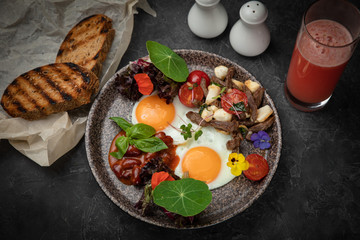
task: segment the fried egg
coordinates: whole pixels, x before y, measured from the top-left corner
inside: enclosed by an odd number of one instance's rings
[[[192,138],[185,140],[179,129],[181,125],[191,123],[194,130],[200,127],[192,122],[185,116],[188,111],[196,111],[196,109],[187,107],[182,104],[177,95],[174,99],[173,103],[167,104],[165,100],[160,98],[155,94],[148,96],[143,96],[134,106],[132,112],[132,124],[143,123],[154,127],[156,131],[162,131],[173,138],[175,145],[178,145],[176,152],[180,159],[179,163],[175,170],[175,174],[182,178],[184,172],[189,172],[189,177],[203,181],[208,185],[210,190],[220,187],[231,181],[235,176],[231,174],[230,169],[226,164],[231,151],[227,150],[226,143],[232,136],[221,133],[212,127],[205,127],[201,128],[203,134],[196,140]]]
[[[148,96],[144,96],[141,98],[135,104],[132,111],[132,124],[143,123],[154,127],[156,131],[163,131],[167,135],[172,136],[174,145],[182,144],[186,142],[181,134],[180,126],[191,122],[187,119],[186,114],[189,111],[196,111],[196,109],[191,108],[187,107],[182,104],[177,95],[174,99],[173,103],[167,104],[165,99],[160,98],[155,94]]]
[[[192,137],[187,143],[177,146],[176,152],[180,159],[179,164],[175,170],[175,174],[182,178],[184,172],[189,172],[189,177],[203,181],[208,185],[210,190],[220,187],[231,181],[235,176],[231,174],[230,168],[226,165],[231,151],[227,150],[226,146],[226,142],[231,139],[231,136],[221,133],[212,127],[203,127],[202,130],[203,134],[196,141]]]

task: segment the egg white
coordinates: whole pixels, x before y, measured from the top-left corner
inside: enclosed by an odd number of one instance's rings
[[[228,157],[231,151],[227,150],[226,146],[226,142],[231,139],[231,135],[226,135],[217,131],[217,130],[212,127],[203,127],[202,129],[203,133],[196,142],[193,137],[187,142],[178,146],[176,150],[177,155],[180,157],[180,161],[178,165],[175,170],[175,174],[182,178],[183,173],[182,168],[182,161],[186,152],[192,148],[201,146],[210,148],[216,152],[217,152],[221,160],[221,165],[219,173],[217,177],[213,181],[208,184],[210,190],[220,187],[226,184],[236,177],[230,173],[230,169],[227,165]]]
[[[179,163],[175,170],[175,174],[182,178],[183,173],[181,167],[183,158],[187,151],[192,148],[202,146],[210,148],[217,152],[221,159],[221,167],[218,176],[213,181],[208,184],[210,190],[223,186],[236,177],[230,173],[230,168],[226,164],[228,160],[228,156],[232,152],[226,149],[226,142],[230,140],[232,136],[221,133],[212,127],[202,127],[201,129],[203,133],[196,142],[193,137],[185,141],[179,130],[181,125],[191,123],[193,127],[191,129],[200,129],[199,126],[193,123],[186,117],[186,113],[190,111],[197,111],[197,109],[187,107],[182,104],[177,95],[174,99],[173,104],[175,108],[175,117],[173,121],[169,126],[162,130],[167,135],[172,136],[174,145],[178,145],[176,152],[180,159]],[[135,104],[132,110],[132,114],[131,118],[133,124],[138,123],[135,112],[139,102],[147,96],[143,96]]]

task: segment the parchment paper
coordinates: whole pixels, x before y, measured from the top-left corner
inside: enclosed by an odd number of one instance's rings
[[[125,51],[130,43],[133,26],[133,15],[137,13],[136,7],[139,7],[155,17],[156,13],[148,4],[146,0],[99,0],[95,1],[81,0],[24,1],[0,0],[0,95],[1,97],[8,84],[21,74],[40,66],[55,62],[56,55],[61,43],[71,28],[84,18],[94,14],[105,14],[113,20],[113,27],[116,31],[113,43],[103,67],[100,86],[102,87],[105,83],[115,72]],[[88,111],[91,103],[76,110],[54,114],[40,120],[30,121],[19,118],[12,118],[0,107],[0,139],[8,139],[11,145],[23,154],[41,166],[49,166],[75,146],[84,135]]]

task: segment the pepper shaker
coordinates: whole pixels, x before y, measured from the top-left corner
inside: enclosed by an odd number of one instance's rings
[[[239,11],[240,15],[240,19],[235,23],[230,32],[230,36],[229,36],[231,45],[235,51],[242,55],[247,56],[256,56],[260,54],[265,51],[268,46],[270,42],[270,32],[268,28],[264,23],[268,15],[268,11],[264,4],[258,1],[249,1],[242,6]]]
[[[220,2],[220,0],[196,0],[195,4],[191,8],[188,15],[188,24],[191,31],[196,35],[203,38],[213,38],[218,36],[226,29],[228,22],[228,16],[226,11],[224,7]]]

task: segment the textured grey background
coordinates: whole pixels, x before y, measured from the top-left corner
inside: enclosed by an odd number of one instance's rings
[[[271,32],[271,42],[267,51],[258,57],[248,58],[239,55],[231,48],[228,37],[231,27],[238,19],[238,10],[247,1],[222,1],[229,15],[229,25],[223,34],[212,40],[200,39],[192,34],[187,25],[187,14],[194,1],[158,0],[148,0],[159,16],[155,18],[141,11],[135,17],[135,25],[131,43],[118,68],[126,65],[129,61],[148,54],[144,43],[148,40],[158,41],[174,49],[196,49],[216,53],[233,61],[244,67],[264,85],[277,106],[281,121],[283,134],[283,149],[278,168],[273,179],[263,195],[249,208],[242,213],[224,222],[211,227],[195,230],[171,230],[158,227],[139,221],[121,210],[106,197],[93,177],[88,165],[83,138],[78,145],[49,168],[42,168],[19,153],[4,140],[0,140],[0,239],[191,239],[360,239],[360,111],[357,97],[360,90],[360,49],[356,50],[327,106],[322,111],[313,113],[303,113],[292,108],[286,100],[283,91],[284,83],[302,14],[311,1],[289,1],[283,0],[263,1],[270,11],[267,23]],[[355,4],[360,8],[360,2],[353,0]]]

